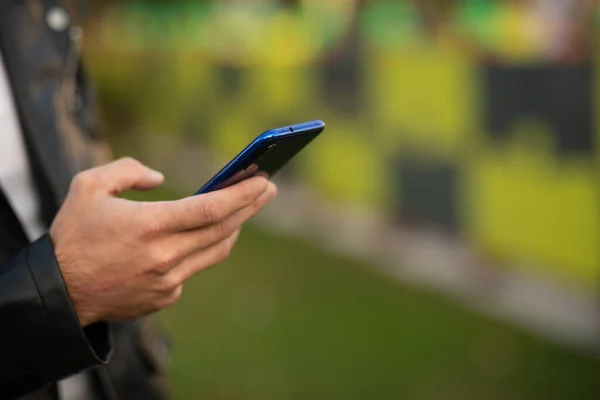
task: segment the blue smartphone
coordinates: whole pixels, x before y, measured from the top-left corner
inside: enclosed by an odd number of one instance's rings
[[[324,122],[318,120],[295,125],[269,130],[260,135],[254,140],[219,172],[204,185],[201,189],[197,191],[196,195],[222,189],[254,176],[261,175],[270,178],[299,152],[319,135],[325,128]]]

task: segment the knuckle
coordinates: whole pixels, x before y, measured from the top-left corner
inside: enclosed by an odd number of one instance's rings
[[[226,238],[233,233],[234,229],[232,227],[232,223],[228,221],[224,221],[220,222],[214,226],[214,234],[216,239],[224,239]]]
[[[260,200],[255,202],[251,205],[252,215],[256,214],[257,213],[266,205],[266,201],[263,199]]]
[[[164,301],[163,308],[169,307],[174,305],[178,302],[181,297],[183,291],[183,287],[182,285],[178,285],[165,296]]]
[[[173,273],[169,274],[165,274],[161,279],[161,283],[160,285],[162,290],[171,292],[172,291],[176,290],[181,284],[181,280],[179,276]]]
[[[225,241],[218,245],[218,246],[215,257],[215,264],[218,264],[223,262],[227,260],[229,257],[231,253],[232,248],[232,244],[227,241]]]
[[[251,204],[255,199],[255,193],[250,186],[251,185],[245,185],[241,187],[241,198],[244,204]]]
[[[159,274],[163,275],[170,271],[176,264],[177,258],[174,253],[163,250],[156,251],[152,258],[153,270]]]
[[[142,222],[140,229],[142,237],[152,237],[162,232],[164,228],[157,218],[152,218],[152,219]]]
[[[129,170],[138,174],[142,174],[144,170],[144,166],[140,162],[135,159],[131,157],[123,157],[118,160],[118,162],[122,168]]]
[[[72,189],[77,190],[85,188],[85,187],[89,186],[92,181],[91,174],[88,172],[81,172],[77,174],[76,174],[71,183],[71,187]]]
[[[142,168],[142,164],[140,162],[133,158],[128,156],[126,156],[119,159],[118,162],[123,165],[127,167],[134,168]]]
[[[200,206],[198,211],[200,215],[199,215],[202,220],[206,222],[214,222],[220,220],[220,208],[214,200],[210,199],[206,199]]]
[[[175,303],[181,298],[183,291],[183,285],[179,285],[173,292],[171,298],[174,304]]]

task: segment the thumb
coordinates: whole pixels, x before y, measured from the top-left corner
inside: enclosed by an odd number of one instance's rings
[[[130,189],[139,190],[150,190],[158,187],[163,183],[164,179],[163,174],[147,167],[138,161],[130,157],[125,157],[97,168],[96,172],[102,185],[110,194],[115,195]]]

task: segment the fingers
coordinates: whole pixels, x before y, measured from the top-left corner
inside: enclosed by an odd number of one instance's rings
[[[221,221],[203,228],[181,232],[170,236],[164,248],[177,248],[178,254],[182,258],[186,257],[200,248],[206,248],[222,241],[233,234],[240,229],[242,225],[264,208],[276,195],[276,188],[274,184],[269,184],[267,191],[260,196],[255,202],[244,208],[238,211]]]
[[[182,262],[174,268],[168,273],[174,281],[182,283],[196,274],[210,267],[218,264],[226,260],[229,256],[231,251],[239,236],[241,229],[238,229],[227,238],[205,249],[197,251],[189,256]]]
[[[156,203],[150,205],[154,210],[154,218],[157,218],[156,224],[166,230],[181,232],[206,226],[219,222],[236,212],[252,204],[273,185],[261,177],[253,177],[237,184],[221,190],[191,197],[177,201]]]
[[[81,173],[76,176],[73,183],[78,186],[94,188],[100,188],[107,191],[110,195],[115,195],[129,189],[142,190],[148,190],[153,189],[161,185],[164,180],[164,176],[159,172],[153,170],[145,166],[138,161],[129,157],[125,157],[107,164]]]

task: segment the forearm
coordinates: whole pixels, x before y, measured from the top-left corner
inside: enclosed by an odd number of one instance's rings
[[[48,236],[44,236],[36,242],[28,246],[10,259],[0,265],[0,393],[8,398],[16,397],[35,390],[87,368],[107,361],[111,347],[108,324],[95,324],[84,329],[80,326],[78,318],[70,300],[54,255],[54,250]]]

